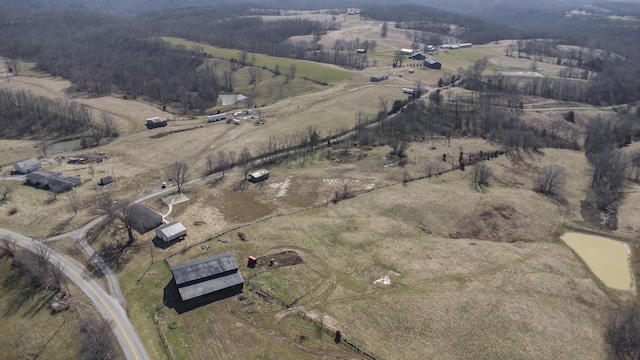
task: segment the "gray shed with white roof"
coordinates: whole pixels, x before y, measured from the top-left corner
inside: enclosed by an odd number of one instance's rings
[[[172,222],[168,224],[156,229],[156,236],[160,239],[166,242],[170,242],[180,238],[186,236],[187,229],[179,222]]]

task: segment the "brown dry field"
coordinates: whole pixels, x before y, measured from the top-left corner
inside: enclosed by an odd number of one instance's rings
[[[306,285],[311,292],[301,300],[305,311],[323,319],[326,326],[338,330],[353,343],[384,359],[407,359],[426,356],[436,359],[465,358],[602,358],[604,354],[601,329],[604,314],[613,304],[611,291],[603,287],[571,251],[556,239],[566,225],[581,223],[579,203],[584,197],[586,159],[580,151],[546,150],[543,156],[525,154],[521,159],[504,157],[487,162],[495,170],[495,179],[485,193],[471,189],[468,172],[455,171],[436,177],[399,184],[404,169],[384,166],[384,149],[374,149],[364,160],[337,164],[319,160],[303,167],[290,164],[276,167],[267,181],[234,193],[230,188],[238,178],[233,172],[212,188],[205,183],[189,189],[191,200],[170,216],[190,227],[187,239],[161,252],[173,264],[229,250],[236,256],[246,279],[255,272],[242,266],[248,255],[265,256],[288,248],[297,251],[309,265],[325,276],[325,281]],[[165,309],[164,316],[184,324],[177,344],[203,345],[212,339],[202,336],[208,314],[225,317],[224,327],[248,329],[244,320],[250,313],[253,326],[277,333],[288,331],[286,326],[273,326],[280,307],[266,303],[249,290],[252,306],[233,298],[179,315]],[[539,168],[550,163],[566,165],[570,172],[564,204],[531,191],[531,179]],[[375,184],[376,189],[336,204],[325,202],[332,192],[320,184],[343,183],[348,178],[355,191]],[[293,289],[310,277],[300,268],[293,273],[275,272],[269,288],[276,292],[282,281]],[[190,349],[186,357],[205,358],[215,352],[210,348],[204,355]],[[147,281],[165,284],[171,279],[165,267],[163,278],[152,278]],[[373,285],[374,280],[389,275],[392,285]],[[255,348],[243,342],[243,352],[237,355],[255,354]],[[226,233],[221,230],[254,221],[258,222]],[[240,242],[235,231],[245,232],[249,241]],[[228,346],[215,339],[220,352]],[[296,211],[314,203],[319,205],[309,210]],[[421,166],[408,165],[411,172]],[[155,303],[162,300],[156,290]],[[229,192],[229,199],[218,192]]]

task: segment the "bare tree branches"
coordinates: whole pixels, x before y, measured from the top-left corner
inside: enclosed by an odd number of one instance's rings
[[[105,359],[110,359],[116,356],[116,340],[112,330],[113,325],[111,321],[102,318],[98,319],[88,316],[80,318],[79,326],[82,342],[80,353],[82,359],[90,360]]]
[[[238,158],[238,165],[240,165],[242,169],[244,177],[244,180],[247,180],[248,175],[249,171],[253,168],[253,163],[252,156],[248,148],[245,147],[239,155]]]
[[[629,306],[623,307],[610,314],[605,326],[604,333],[605,342],[609,345],[609,358],[619,360],[635,360],[640,358],[640,309],[636,303]]]
[[[545,165],[541,170],[535,182],[536,190],[541,193],[549,195],[552,195],[557,193],[563,189],[566,183],[566,169],[564,166],[556,165]]]
[[[483,162],[479,162],[474,165],[474,170],[472,174],[472,184],[474,188],[482,190],[484,186],[489,186],[489,180],[493,173],[492,169],[488,165]]]
[[[71,208],[74,213],[74,216],[77,215],[79,209],[80,203],[80,199],[78,195],[77,190],[74,189],[66,193],[66,196],[69,202],[69,204]]]
[[[14,183],[8,182],[3,182],[0,186],[0,205],[5,204],[10,198],[10,194],[14,191],[15,187]]]
[[[186,162],[178,161],[169,166],[167,170],[167,176],[175,181],[177,188],[177,192],[180,193],[184,184],[187,180],[189,175],[189,167]]]

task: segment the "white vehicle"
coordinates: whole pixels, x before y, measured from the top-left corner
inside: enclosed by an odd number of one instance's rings
[[[240,112],[236,112],[232,115],[235,116],[243,116],[244,114],[241,110]]]
[[[165,189],[167,187],[167,183],[166,182],[162,182],[161,187],[163,189]]]
[[[412,89],[404,88],[402,90],[403,93],[413,95],[414,91]]]
[[[231,121],[232,124],[239,125],[241,124],[240,120],[234,119]]]

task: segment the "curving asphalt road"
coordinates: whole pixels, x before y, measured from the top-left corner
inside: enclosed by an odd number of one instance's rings
[[[113,321],[112,329],[127,359],[134,360],[147,360],[149,357],[142,343],[138,337],[129,320],[125,311],[115,299],[109,295],[93,280],[91,276],[60,254],[49,248],[50,252],[50,256],[49,261],[55,266],[62,269],[65,275],[79,287],[95,305],[97,309],[104,318]],[[25,249],[32,250],[36,240],[8,230],[0,229],[0,238],[5,239]]]

